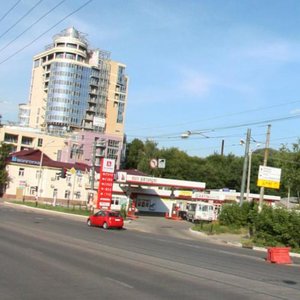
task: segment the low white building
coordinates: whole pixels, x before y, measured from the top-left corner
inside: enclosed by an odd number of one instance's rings
[[[7,169],[10,179],[5,191],[4,198],[28,200],[35,200],[54,203],[72,203],[75,201],[85,203],[88,199],[88,193],[86,186],[89,180],[89,166],[77,163],[73,164],[54,161],[38,150],[23,150],[10,155],[8,160]]]

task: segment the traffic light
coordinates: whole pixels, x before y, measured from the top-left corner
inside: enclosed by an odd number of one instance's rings
[[[62,168],[60,173],[60,177],[62,178],[66,178],[67,169],[66,168]]]

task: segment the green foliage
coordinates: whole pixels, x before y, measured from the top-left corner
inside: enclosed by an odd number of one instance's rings
[[[131,143],[127,144],[126,151],[126,157],[125,168],[128,169],[137,169],[138,165],[139,162],[143,154],[144,150],[144,146],[143,142],[137,139],[134,139]]]
[[[126,159],[124,167],[128,169],[133,168],[153,176],[159,177],[206,182],[207,189],[219,189],[224,187],[240,191],[243,165],[243,157],[238,157],[232,154],[224,155],[220,155],[216,153],[204,158],[190,156],[186,153],[174,147],[167,149],[159,149],[156,143],[151,141],[142,142],[141,140],[137,139],[127,144]],[[292,150],[283,145],[279,150],[269,149],[268,162],[268,166],[282,168],[280,190],[272,189],[265,189],[265,193],[271,195],[278,195],[286,197],[288,195],[300,198],[300,139],[292,145]],[[259,166],[263,164],[265,149],[258,149],[252,153],[252,158],[250,182],[250,190],[254,193],[258,193],[257,181]],[[151,169],[149,163],[152,158],[162,158],[166,159],[166,169]]]
[[[2,143],[0,145],[0,195],[1,195],[3,191],[6,184],[8,183],[9,179],[8,173],[6,170],[6,161],[8,157],[10,152],[11,152],[12,146],[8,144]]]
[[[123,218],[124,220],[128,217],[127,216],[126,203],[125,205],[124,203],[121,207],[120,214]]]
[[[39,203],[38,206],[38,208],[48,210],[65,213],[75,214],[78,215],[88,216],[92,213],[90,211],[86,209],[82,209],[82,207],[80,206],[72,206],[68,207],[64,206],[53,206],[49,204],[43,203]],[[24,201],[26,202],[18,201],[17,201],[12,202],[16,204],[25,205],[31,207],[36,207],[36,203],[33,201]]]
[[[210,235],[217,234],[222,234],[226,233],[235,234],[240,234],[245,233],[245,229],[234,226],[229,226],[221,225],[220,222],[201,222],[201,223],[194,225],[192,229],[196,231],[199,231],[204,232]]]
[[[245,201],[241,207],[238,203],[231,204],[227,204],[223,205],[222,209],[219,216],[219,221],[221,225],[232,226],[239,228],[247,226],[249,223],[249,214],[251,207],[250,203],[246,202]]]
[[[243,159],[230,154],[225,156],[214,154],[206,158],[192,157],[180,150],[174,147],[166,149],[158,149],[157,144],[151,141],[147,141],[144,143],[136,138],[131,143],[127,144],[127,157],[124,165],[126,169],[133,168],[153,176],[160,177],[184,180],[188,180],[205,182],[208,188],[212,189],[215,188],[225,187],[238,190],[240,186]],[[165,169],[154,169],[150,168],[150,160],[154,158],[161,158],[166,159],[166,165]]]
[[[258,213],[257,205],[250,203],[243,203],[242,207],[236,204],[224,205],[220,214],[219,219],[220,226],[226,226],[236,228],[248,227],[254,243],[266,246],[288,246],[294,249],[300,248],[300,214],[295,211],[290,211],[283,209],[273,208],[269,206],[264,206],[261,212]]]
[[[280,245],[289,246],[293,248],[300,248],[300,217],[299,213],[293,211],[291,212],[284,209],[274,209],[270,207],[264,207],[262,211],[256,221],[255,226],[256,231],[254,237],[254,241],[272,246]]]

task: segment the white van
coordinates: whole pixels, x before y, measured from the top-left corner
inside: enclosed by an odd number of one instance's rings
[[[218,211],[219,207],[213,204],[205,202],[199,202],[193,202],[188,204],[187,207],[186,219],[189,221],[194,222],[203,220],[206,221],[212,221],[217,219]]]

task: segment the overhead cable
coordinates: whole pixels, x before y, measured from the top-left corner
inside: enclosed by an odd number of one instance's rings
[[[22,0],[18,0],[4,15],[0,18],[0,22],[15,8],[21,1]]]
[[[275,122],[284,121],[286,120],[300,118],[300,114],[297,114],[297,115],[285,117],[275,119],[271,119],[267,120],[253,122],[240,124],[228,126],[221,127],[217,127],[212,129],[203,129],[206,130],[222,130],[236,128],[244,127],[254,125],[267,124]]]
[[[41,4],[44,0],[40,0],[31,8],[21,17],[11,26],[4,32],[0,35],[0,39],[1,38],[17,25],[19,23],[34,10],[37,6]]]
[[[2,52],[4,50],[19,38],[23,35],[35,25],[43,19],[58,7],[64,2],[67,0],[63,0],[60,2],[43,15],[37,20],[28,27],[21,33],[15,38],[4,46],[5,47],[0,48],[0,52]]]
[[[208,121],[217,119],[224,118],[237,115],[246,114],[253,112],[255,112],[273,108],[283,106],[287,106],[285,105],[299,103],[300,101],[300,100],[296,100],[294,101],[281,103],[269,106],[265,106],[253,109],[237,112],[235,112],[227,114],[219,115],[207,118],[201,118],[201,122],[204,121]],[[199,121],[189,121],[187,122],[179,123],[175,124],[165,125],[166,126],[151,127],[139,128],[139,130],[141,130],[158,129],[172,127],[186,125],[186,124],[199,123]]]
[[[94,0],[90,0],[86,2],[78,8],[67,15],[59,21],[52,26],[47,30],[41,34],[36,38],[29,43],[24,46],[15,52],[13,53],[5,59],[1,61],[0,60],[0,65],[4,63],[22,51],[31,45],[54,28],[57,26],[69,17],[76,13],[93,1]]]
[[[199,130],[199,129],[194,130],[190,130],[191,132],[191,136],[193,135],[193,131],[197,132],[201,131],[205,132],[210,131],[214,132],[220,130],[232,129],[237,128],[247,127],[253,125],[267,124],[275,122],[283,121],[288,120],[300,118],[300,113],[296,115],[285,117],[265,120],[252,122],[239,124],[221,127],[210,128],[204,129]],[[153,134],[152,138],[158,139],[163,138],[171,138],[180,137],[181,133],[183,132],[179,133],[175,133],[163,134],[155,136]],[[129,136],[131,135],[126,135]]]

